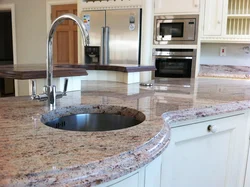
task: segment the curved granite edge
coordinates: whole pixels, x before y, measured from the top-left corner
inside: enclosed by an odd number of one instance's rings
[[[111,181],[130,173],[139,169],[149,163],[162,153],[168,145],[170,140],[170,131],[168,127],[166,127],[157,135],[152,139],[141,146],[135,149],[103,160],[90,163],[85,165],[69,168],[63,170],[57,171],[53,171],[53,173],[46,173],[46,176],[42,177],[41,175],[37,176],[33,176],[28,180],[34,181],[32,184],[36,186],[40,184],[35,182],[39,180],[39,178],[46,178],[46,181],[42,181],[42,185],[48,185],[59,186],[63,185],[68,186],[85,186],[83,187],[95,186],[99,184]],[[47,178],[48,175],[54,176],[51,178]]]
[[[85,186],[83,187],[95,186],[99,184],[111,181],[137,170],[149,163],[162,153],[168,145],[170,141],[170,128],[166,123],[164,126],[164,120],[161,120],[163,127],[161,131],[155,136],[140,146],[136,148],[102,160],[92,162],[87,164],[79,165],[61,169],[56,169],[44,172],[28,174],[25,178],[19,179],[15,179],[12,183],[13,186],[51,186],[49,185],[58,186]],[[119,109],[119,113],[122,109],[121,115],[133,116],[142,120],[145,116],[138,112],[137,110],[126,107],[106,105],[81,105],[77,106],[71,106],[57,109],[41,116],[41,122],[46,122],[62,116],[85,112],[100,113],[116,113]],[[146,122],[150,124],[150,121]]]
[[[240,111],[250,109],[250,101],[239,101],[230,103],[215,105],[216,106],[211,106],[203,108],[194,108],[176,111],[169,112],[162,114],[162,116],[166,123],[170,125],[171,123],[184,121],[196,119],[204,117],[215,116],[221,114],[225,114],[227,113]]]
[[[199,77],[207,77],[222,78],[226,78],[243,79],[250,79],[250,67],[245,66],[241,66],[223,65],[207,65],[202,64],[200,67]]]
[[[116,179],[139,169],[149,163],[162,153],[166,149],[170,142],[170,125],[176,122],[195,119],[222,114],[250,109],[250,101],[240,101],[236,102],[200,108],[193,108],[170,112],[162,114],[162,120],[156,121],[163,124],[163,126],[159,133],[141,145],[131,150],[109,157],[105,159],[92,162],[85,164],[72,166],[65,168],[53,168],[53,169],[38,173],[31,173],[26,175],[21,178],[11,179],[11,186],[51,186],[49,185],[58,186],[87,186],[85,187],[93,186]],[[151,124],[150,120],[146,122]],[[59,112],[57,115],[61,115]],[[136,113],[132,113],[133,116]]]
[[[132,150],[107,158],[103,160],[93,162],[83,165],[73,166],[69,168],[55,170],[44,173],[38,173],[27,176],[27,183],[22,183],[25,181],[15,181],[15,186],[22,185],[39,185],[41,184],[46,186],[48,185],[59,186],[63,185],[70,186],[95,186],[99,184],[111,181],[137,170],[149,163],[162,153],[167,147],[170,142],[170,127],[172,123],[189,120],[195,119],[222,114],[250,109],[250,101],[240,101],[236,102],[223,104],[201,108],[194,108],[176,111],[168,112],[162,114],[163,122],[164,124],[162,130],[154,137],[146,142],[142,145]]]

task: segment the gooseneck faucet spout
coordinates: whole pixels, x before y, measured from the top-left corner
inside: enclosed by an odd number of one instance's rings
[[[47,72],[46,70],[47,76],[47,83],[46,90],[48,98],[48,103],[50,107],[50,109],[54,109],[56,106],[56,100],[55,87],[51,84],[53,84],[53,37],[56,30],[59,24],[60,25],[64,20],[68,19],[72,20],[79,26],[82,36],[84,40],[81,41],[83,41],[83,45],[88,46],[89,44],[89,34],[82,20],[78,17],[73,14],[64,14],[59,17],[52,23],[50,31],[48,36],[47,43]]]

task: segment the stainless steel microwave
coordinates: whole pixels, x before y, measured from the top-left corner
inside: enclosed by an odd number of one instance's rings
[[[198,30],[199,16],[197,15],[183,15],[179,16],[155,16],[154,23],[154,43],[155,45],[159,45],[164,44],[162,45],[171,44],[192,44],[196,45],[197,44],[198,34]]]

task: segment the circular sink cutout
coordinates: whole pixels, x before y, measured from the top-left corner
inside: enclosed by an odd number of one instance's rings
[[[50,127],[58,129],[73,131],[106,131],[117,130],[131,127],[139,124],[145,120],[145,115],[139,111],[130,108],[124,107],[115,106],[95,105],[82,105],[80,106],[76,106],[63,108],[51,111],[46,114],[42,115],[41,122]]]

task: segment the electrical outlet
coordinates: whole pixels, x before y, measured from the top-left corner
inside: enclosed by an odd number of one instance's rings
[[[220,56],[226,56],[226,47],[221,47],[220,50]]]
[[[250,46],[245,46],[247,47],[243,47],[243,49],[245,53],[246,54],[250,54]]]

